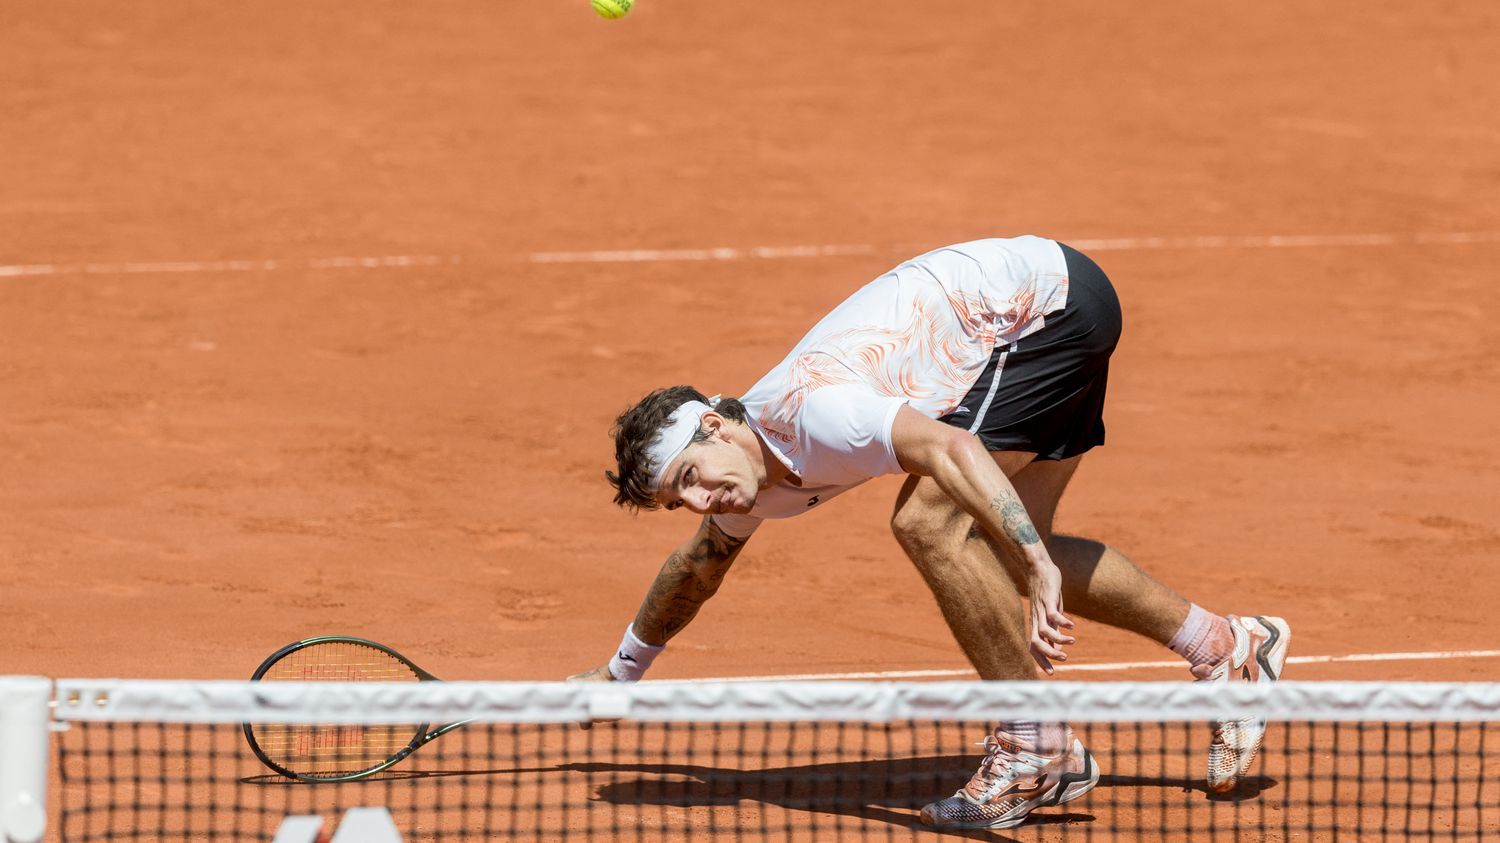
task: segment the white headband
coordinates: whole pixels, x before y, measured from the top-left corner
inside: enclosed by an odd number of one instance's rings
[[[693,436],[699,431],[701,416],[712,409],[708,404],[694,400],[690,400],[680,405],[671,415],[657,437],[647,449],[653,468],[652,489],[660,489],[667,466],[692,442]],[[716,402],[717,395],[709,401]]]

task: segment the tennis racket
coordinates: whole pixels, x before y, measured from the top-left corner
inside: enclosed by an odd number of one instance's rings
[[[394,766],[423,745],[471,721],[465,720],[430,729],[428,724],[244,724],[243,729],[249,745],[261,762],[281,775],[305,782],[349,782],[370,776]],[[422,682],[439,680],[391,648],[365,639],[342,636],[322,636],[293,643],[272,654],[255,671],[250,681]]]

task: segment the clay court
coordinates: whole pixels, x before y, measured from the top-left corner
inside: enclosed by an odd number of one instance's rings
[[[1295,630],[1293,679],[1495,680],[1500,660],[1500,284],[1500,12],[1488,3],[1159,4],[830,2],[744,6],[706,0],[642,0],[626,20],[601,21],[582,0],[531,3],[183,5],[50,3],[7,12],[0,208],[0,674],[242,679],[273,649],[302,637],[340,632],[389,643],[445,679],[553,680],[603,664],[666,554],[696,526],[688,513],[631,515],[611,505],[612,418],[650,389],[681,382],[733,396],[753,383],[831,306],[902,259],[954,241],[1034,232],[1088,251],[1111,275],[1125,308],[1125,334],[1111,369],[1107,445],[1089,454],[1060,508],[1057,529],[1115,543],[1162,580],[1213,611],[1282,614]],[[871,674],[962,676],[968,665],[887,525],[899,477],[848,493],[834,507],[758,531],[714,600],[658,661],[653,679]],[[1065,679],[1184,679],[1169,652],[1147,640],[1081,621]]]

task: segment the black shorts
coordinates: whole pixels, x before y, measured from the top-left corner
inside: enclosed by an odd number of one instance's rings
[[[982,374],[958,407],[938,420],[974,432],[990,451],[1021,451],[1034,453],[1039,460],[1062,460],[1081,454],[1105,441],[1105,431],[1102,414],[1106,391],[1109,359],[1121,334],[1121,312],[1118,298],[1107,276],[1089,257],[1061,243],[1069,275],[1069,294],[1063,311],[1046,316],[1043,328],[1013,344],[999,344]]]

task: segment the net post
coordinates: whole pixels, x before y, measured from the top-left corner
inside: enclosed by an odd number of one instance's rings
[[[46,828],[46,793],[50,719],[49,706],[52,694],[52,682],[44,677],[10,676],[0,678],[0,839],[12,843],[34,843],[41,840]]]

